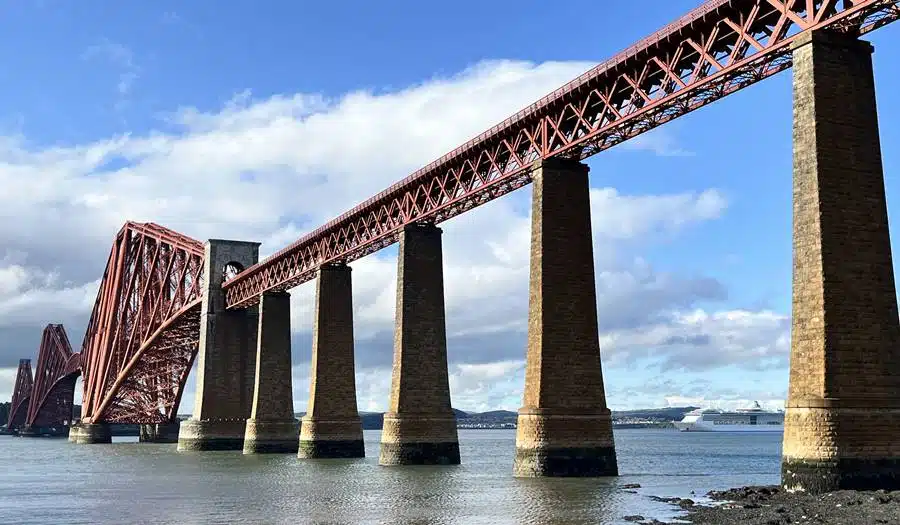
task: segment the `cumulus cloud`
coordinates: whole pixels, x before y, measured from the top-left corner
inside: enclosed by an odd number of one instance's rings
[[[80,342],[112,239],[124,220],[154,221],[198,239],[223,238],[261,241],[263,257],[487,128],[590,67],[587,63],[542,63],[489,60],[452,76],[389,92],[358,91],[334,97],[308,93],[278,95],[260,100],[245,90],[214,112],[181,107],[165,115],[156,129],[101,138],[89,143],[52,146],[31,143],[27,137],[0,137],[0,208],[16,221],[0,221],[0,299],[0,338],[10,343],[0,347],[0,368],[36,351],[31,339],[48,322],[65,322],[74,346]],[[754,356],[773,366],[781,351],[777,321],[768,312],[743,312],[743,322],[731,312],[694,313],[700,303],[726,300],[726,288],[715,279],[659,271],[634,252],[634,246],[718,218],[728,207],[727,197],[713,188],[663,195],[623,194],[613,187],[591,189],[599,316],[605,354],[612,367],[650,356],[668,366],[717,366]],[[453,393],[471,407],[517,407],[527,312],[529,235],[528,188],[443,224],[447,315]],[[360,408],[383,407],[389,385],[396,270],[396,249],[388,249],[353,264]],[[292,302],[297,371],[306,366],[315,290],[310,283],[295,290]],[[131,56],[108,46],[100,52],[127,65]],[[677,144],[661,130],[653,138],[677,149]],[[713,347],[729,349],[707,358],[702,351]],[[297,376],[296,397],[309,385]],[[193,398],[189,391],[182,412]]]

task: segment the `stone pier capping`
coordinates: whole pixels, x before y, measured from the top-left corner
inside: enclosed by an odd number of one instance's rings
[[[900,489],[900,336],[878,127],[871,44],[849,36],[821,31],[803,35],[793,44],[793,291],[789,395],[786,406],[781,485],[789,491],[823,492],[841,489]]]
[[[286,292],[267,292],[262,295],[259,306],[253,401],[251,415],[246,424],[243,447],[243,454],[266,453],[296,453],[298,449],[297,437],[300,425],[293,415],[291,360],[291,335],[290,294]]]
[[[384,416],[379,463],[383,465],[451,465],[460,463],[458,437],[455,417],[450,402],[445,319],[441,230],[432,224],[409,224],[401,232],[399,245],[397,295],[391,392],[388,410]]]
[[[250,417],[253,395],[259,310],[258,306],[240,310],[225,310],[225,297],[221,285],[224,279],[226,266],[232,263],[245,268],[257,263],[260,243],[211,239],[205,244],[199,349],[197,359],[197,374],[195,404],[191,419],[181,422],[178,443],[178,451],[219,450],[243,450],[245,422]]]
[[[528,341],[523,405],[518,414],[514,475],[520,477],[559,476],[581,477],[618,475],[618,471],[612,429],[611,414],[606,405],[600,356],[592,243],[588,167],[577,161],[553,159],[535,162],[533,173],[532,215]]]
[[[299,458],[361,458],[365,456],[362,426],[357,407],[355,376],[352,294],[352,269],[344,264],[329,264],[321,267],[317,273],[316,307],[314,320],[310,391],[307,413],[301,420],[298,454]]]

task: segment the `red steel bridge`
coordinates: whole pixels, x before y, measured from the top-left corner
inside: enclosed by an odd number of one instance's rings
[[[81,353],[74,353],[63,326],[58,324],[48,324],[43,331],[38,353],[36,373],[32,376],[31,359],[20,360],[7,427],[20,432],[41,429],[62,428],[71,423],[73,416],[73,399],[76,380],[81,372]]]
[[[538,101],[262,261],[225,281],[226,307],[235,310],[256,304],[263,292],[287,290],[314,278],[316,269],[325,263],[353,261],[395,243],[404,225],[416,222],[439,223],[529,184],[534,161],[553,158],[584,159],[785,70],[792,66],[791,44],[803,33],[823,29],[861,35],[900,19],[900,0],[711,0]],[[20,368],[11,418],[25,418],[24,402],[30,422],[40,421],[41,407],[26,401],[40,398],[43,406],[58,407],[57,396],[68,392],[62,384],[79,371],[83,376],[82,422],[157,423],[174,421],[186,379],[198,351],[201,283],[204,258],[203,243],[157,225],[128,222],[115,238],[80,353],[70,355],[62,328],[46,330],[33,388],[28,365]]]

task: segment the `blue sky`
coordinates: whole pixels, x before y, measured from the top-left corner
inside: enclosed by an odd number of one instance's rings
[[[604,5],[585,0],[528,6],[513,1],[457,2],[450,6],[403,0],[386,6],[367,3],[162,1],[116,5],[98,1],[30,0],[7,5],[0,23],[0,180],[9,191],[1,203],[7,225],[0,230],[0,357],[0,398],[10,393],[15,359],[34,353],[44,323],[65,322],[74,345],[80,342],[112,236],[124,219],[153,220],[199,239],[218,237],[260,240],[267,254],[611,55],[698,5],[697,0]],[[790,305],[791,73],[784,73],[590,160],[593,197],[600,316],[609,402],[614,408],[659,405],[685,398],[737,403],[756,398],[776,404],[787,390],[786,341]],[[527,283],[527,214],[530,191],[526,189],[444,225],[453,403],[463,409],[516,408],[520,401]],[[382,409],[387,400],[395,249],[389,249],[354,266],[360,408]],[[892,224],[897,224],[897,182],[900,106],[888,93],[900,91],[900,76],[890,62],[900,51],[900,28],[889,26],[866,37],[874,43],[884,161]],[[306,403],[311,284],[295,291],[295,404]]]

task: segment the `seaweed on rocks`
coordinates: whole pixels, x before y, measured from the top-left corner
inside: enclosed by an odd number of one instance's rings
[[[787,492],[776,486],[748,486],[721,491],[711,491],[706,495],[717,503],[713,505],[694,504],[690,499],[672,498],[652,498],[679,506],[687,511],[687,515],[679,518],[694,524],[739,525],[781,525],[805,523],[843,525],[900,524],[900,491],[860,491],[846,490],[820,494],[798,493]]]

